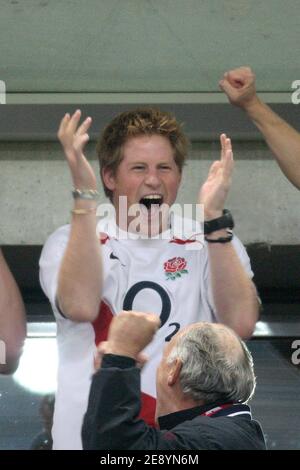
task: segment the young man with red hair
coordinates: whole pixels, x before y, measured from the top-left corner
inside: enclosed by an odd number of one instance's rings
[[[149,423],[153,423],[155,404],[155,372],[164,346],[180,328],[201,320],[226,324],[243,337],[251,337],[258,315],[258,303],[255,288],[251,280],[252,273],[248,257],[242,244],[231,232],[233,221],[229,212],[223,209],[230,186],[233,164],[231,141],[223,134],[221,138],[221,158],[212,165],[207,179],[199,193],[197,203],[204,205],[204,230],[206,243],[201,244],[196,236],[197,229],[185,236],[181,229],[185,221],[178,216],[170,217],[170,208],[175,201],[181,181],[183,165],[187,152],[187,140],[174,116],[154,108],[143,108],[120,114],[104,129],[97,147],[100,164],[100,172],[106,193],[115,208],[115,217],[96,221],[96,177],[83,152],[91,122],[90,116],[80,124],[81,114],[78,109],[72,116],[66,114],[61,122],[58,134],[70,169],[75,190],[71,225],[60,228],[48,239],[41,257],[41,283],[52,304],[58,327],[58,341],[60,360],[53,432],[54,449],[81,449],[80,433],[83,415],[86,410],[96,344],[105,339],[111,319],[122,310],[136,310],[156,313],[160,318],[161,326],[155,340],[147,349],[150,360],[142,371],[143,416]],[[136,212],[140,215],[136,224]]]

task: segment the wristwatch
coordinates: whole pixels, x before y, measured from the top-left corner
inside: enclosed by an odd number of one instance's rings
[[[223,210],[223,214],[221,217],[208,221],[204,222],[204,235],[207,235],[213,232],[223,229],[227,228],[228,229],[233,229],[234,227],[234,221],[231,214],[229,210],[225,209]]]

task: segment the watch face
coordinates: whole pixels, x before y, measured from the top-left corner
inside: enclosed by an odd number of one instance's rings
[[[214,219],[210,221],[204,222],[204,234],[206,235],[218,230],[225,228],[232,229],[234,226],[234,222],[231,214],[229,210],[224,210],[222,216],[216,219]]]

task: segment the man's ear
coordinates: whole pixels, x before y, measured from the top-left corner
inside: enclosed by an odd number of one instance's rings
[[[107,189],[111,190],[109,191],[114,191],[116,185],[115,182],[115,176],[113,170],[108,168],[104,168],[103,170],[102,168],[102,178],[105,185]]]
[[[178,358],[176,358],[172,364],[168,376],[168,385],[171,386],[175,385],[179,380],[180,373],[182,366],[182,361]]]

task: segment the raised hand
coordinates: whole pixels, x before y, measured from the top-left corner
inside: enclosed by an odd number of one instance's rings
[[[142,358],[141,354],[143,350],[152,340],[157,330],[160,326],[160,320],[158,316],[154,314],[131,311],[123,311],[114,317],[110,325],[108,336],[108,340],[105,347],[107,353],[122,355],[134,358],[137,362],[142,362]]]
[[[74,187],[80,189],[96,189],[97,186],[95,174],[91,166],[84,155],[83,150],[89,139],[88,130],[90,128],[92,121],[91,117],[87,117],[79,126],[82,111],[78,110],[71,116],[67,113],[61,121],[57,136],[60,141],[64,151],[72,176]]]
[[[200,190],[199,195],[198,202],[204,205],[205,220],[210,220],[221,217],[227,195],[231,185],[231,180],[234,164],[231,142],[230,138],[226,138],[226,134],[222,134],[220,137],[221,147],[221,157],[219,161],[215,161],[211,166],[207,179]]]
[[[246,109],[249,106],[254,102],[258,100],[256,93],[255,82],[255,76],[250,67],[242,67],[226,72],[223,77],[219,82],[219,86],[226,94],[230,102],[235,105]]]

